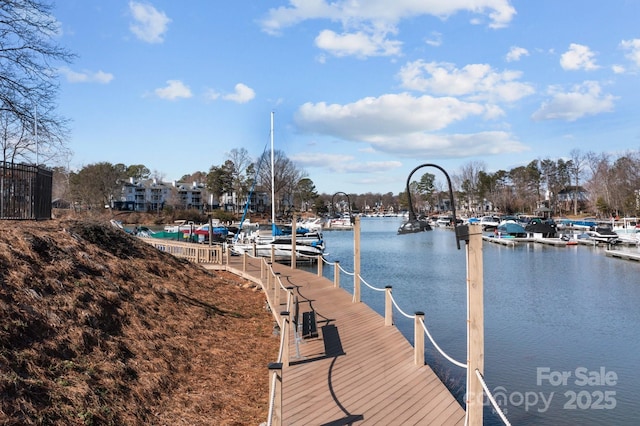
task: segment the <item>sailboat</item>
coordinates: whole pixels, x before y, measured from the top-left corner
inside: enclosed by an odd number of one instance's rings
[[[297,229],[295,234],[285,232],[275,224],[275,175],[274,168],[275,164],[274,155],[274,113],[271,112],[271,129],[270,133],[271,153],[271,231],[263,227],[249,232],[240,232],[235,236],[230,248],[232,253],[238,255],[246,253],[262,257],[271,257],[272,251],[276,260],[290,260],[295,247],[296,259],[312,261],[316,260],[318,255],[323,255],[325,247],[321,232],[314,231],[308,232],[301,232]],[[249,196],[247,207],[251,197]],[[242,222],[239,228],[242,230]]]

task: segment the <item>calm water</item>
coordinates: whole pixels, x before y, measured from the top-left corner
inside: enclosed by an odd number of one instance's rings
[[[640,338],[640,263],[606,257],[601,248],[583,246],[555,247],[529,243],[510,248],[495,244],[483,243],[485,323],[485,378],[513,425],[551,424],[556,425],[631,425],[640,422]],[[403,310],[409,314],[419,311],[425,312],[425,322],[441,348],[455,359],[464,362],[466,357],[466,263],[464,242],[458,251],[452,230],[438,229],[420,234],[396,235],[402,218],[361,218],[361,275],[370,284],[379,288],[392,284],[394,297]],[[353,273],[353,231],[324,231],[329,261],[338,260],[344,269]],[[465,371],[447,362],[426,340],[427,361],[461,401],[463,396]],[[362,285],[362,300],[383,316],[384,295]],[[413,321],[402,316],[396,311],[394,315],[397,327],[413,344]],[[485,425],[502,424],[490,409],[485,409]],[[342,274],[341,286],[352,292],[353,277]],[[328,279],[333,279],[333,267],[324,267]]]

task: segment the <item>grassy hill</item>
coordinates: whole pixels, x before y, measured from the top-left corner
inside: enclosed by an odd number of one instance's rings
[[[0,242],[0,425],[256,425],[266,420],[268,407],[267,363],[276,360],[279,341],[272,334],[273,318],[265,309],[265,296],[234,275],[222,272],[212,273],[163,253],[107,224],[91,221],[54,220],[45,222],[3,221]]]

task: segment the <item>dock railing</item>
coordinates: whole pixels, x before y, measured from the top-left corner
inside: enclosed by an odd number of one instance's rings
[[[215,244],[211,245],[158,239],[150,237],[140,237],[141,240],[153,246],[159,250],[170,254],[176,257],[185,259],[193,263],[222,264],[224,260],[223,256],[224,248],[222,244]]]
[[[416,312],[412,314],[405,312],[393,296],[393,290],[392,286],[376,287],[367,282],[362,276],[346,270],[342,267],[338,261],[330,262],[323,258],[318,267],[318,275],[322,275],[323,263],[334,268],[334,287],[340,287],[340,274],[355,278],[353,279],[354,287],[364,284],[364,288],[377,293],[384,293],[384,326],[390,326],[394,325],[394,308],[401,315],[414,321],[414,361],[416,365],[424,365],[425,361],[424,351],[425,345],[425,341],[424,336],[426,335],[433,346],[444,358],[454,365],[461,368],[468,369],[468,364],[459,361],[450,356],[441,348],[433,337],[425,321],[425,316],[424,312]],[[479,380],[490,404],[501,419],[505,425],[511,425],[487,386],[483,375],[478,369],[474,369],[473,373]],[[352,291],[353,296],[352,303],[358,303],[356,297],[357,291]]]

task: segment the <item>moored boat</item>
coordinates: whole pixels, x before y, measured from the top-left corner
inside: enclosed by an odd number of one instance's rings
[[[327,228],[335,230],[337,229],[344,230],[349,230],[353,228],[353,222],[352,217],[350,213],[344,213],[330,219],[327,224]]]
[[[499,226],[500,222],[500,218],[499,218],[495,216],[483,216],[482,218],[481,216],[479,223],[482,227],[483,232],[484,231],[492,231],[494,230]]]
[[[604,242],[608,244],[616,244],[619,242],[619,238],[618,234],[613,231],[611,227],[607,226],[597,226],[593,229],[587,230],[585,233],[590,237],[588,238],[599,242]]]
[[[516,222],[511,220],[507,221],[503,221],[499,224],[495,230],[495,235],[499,237],[508,236],[506,237],[524,238],[528,235],[524,227]]]
[[[536,217],[530,220],[528,224],[524,227],[526,232],[535,236],[540,236],[543,238],[555,238],[557,235],[557,227],[555,223],[551,220],[545,220]]]
[[[409,219],[401,225],[398,229],[398,234],[405,234],[414,233],[433,230],[429,224],[426,220],[422,219]]]

